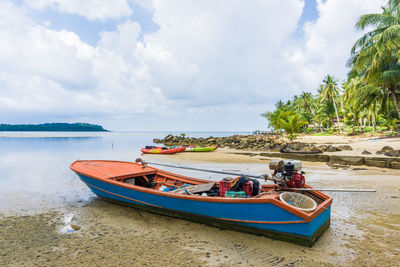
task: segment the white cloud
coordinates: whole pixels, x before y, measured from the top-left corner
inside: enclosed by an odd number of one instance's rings
[[[32,8],[39,9],[43,9],[49,7],[57,10],[64,13],[73,14],[77,14],[85,17],[90,20],[100,20],[115,19],[128,16],[132,14],[132,10],[128,4],[126,0],[105,0],[101,1],[97,0],[25,0],[25,3]]]
[[[0,4],[0,40],[8,40],[0,43],[0,104],[2,108],[0,119],[12,122],[14,118],[28,117],[46,114],[47,117],[98,115],[109,116],[124,114],[140,113],[154,106],[156,102],[162,102],[164,98],[161,89],[151,84],[148,80],[145,68],[135,66],[130,59],[126,57],[128,43],[125,35],[114,40],[108,35],[108,40],[119,42],[120,46],[113,49],[101,45],[94,47],[83,42],[75,33],[64,30],[58,31],[51,30],[42,25],[36,25],[25,15],[24,9],[3,0]],[[119,27],[123,33],[133,37],[133,45],[137,40],[130,34],[141,30],[138,26],[128,22]]]
[[[294,34],[305,3],[301,0],[239,1],[199,1],[155,0],[144,4],[136,0],[140,4],[153,10],[153,19],[159,26],[159,31],[143,35],[141,26],[128,17],[118,25],[114,31],[101,31],[98,43],[93,46],[83,42],[76,33],[64,30],[59,31],[48,29],[49,23],[35,24],[28,14],[25,8],[0,0],[0,38],[7,42],[0,42],[0,104],[3,110],[0,116],[1,120],[36,116],[43,118],[86,118],[107,123],[106,128],[117,129],[166,130],[179,129],[250,130],[264,127],[263,120],[259,115],[280,99],[288,99],[304,90],[314,90],[328,72],[344,79],[347,71],[345,66],[351,46],[360,34],[354,31],[354,23],[361,14],[378,11],[381,4],[371,0],[336,0],[318,1],[319,18],[314,22],[305,24],[303,39],[294,38]],[[50,7],[63,12],[82,15],[95,21],[127,16],[132,12],[125,1],[83,1],[40,0],[27,2],[31,8],[43,8]],[[133,124],[125,125],[129,119],[141,122],[140,127]]]
[[[145,36],[146,47],[139,55],[148,64],[156,79],[165,90],[167,96],[173,98],[191,99],[189,105],[223,104],[227,102],[234,102],[253,103],[254,99],[266,98],[272,93],[265,89],[276,86],[280,83],[276,79],[277,75],[282,70],[280,49],[284,46],[290,35],[296,28],[304,4],[300,1],[258,1],[250,3],[239,1],[233,1],[228,4],[224,1],[200,1],[196,2],[180,1],[153,1],[155,22],[159,24],[160,28],[156,33]]]
[[[298,90],[312,90],[316,91],[317,86],[327,74],[331,74],[341,79],[345,79],[348,71],[346,63],[350,55],[351,48],[354,43],[363,33],[356,31],[354,26],[361,15],[369,13],[379,13],[380,7],[384,5],[385,1],[367,0],[326,0],[328,1],[317,0],[317,6],[319,13],[319,18],[314,22],[307,22],[304,27],[304,39],[302,43],[294,43],[291,47],[286,50],[286,60],[297,67],[293,69],[294,73],[288,78],[289,86],[294,88],[298,86]]]

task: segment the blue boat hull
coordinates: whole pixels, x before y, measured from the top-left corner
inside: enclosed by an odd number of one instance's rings
[[[330,206],[320,213],[315,218],[308,222],[292,213],[271,203],[233,203],[201,201],[196,201],[189,199],[176,198],[157,194],[153,194],[119,186],[86,176],[78,173],[81,180],[97,195],[103,199],[118,204],[125,205],[160,214],[174,217],[181,218],[227,229],[237,230],[265,236],[276,239],[288,241],[307,246],[311,246],[330,224]]]

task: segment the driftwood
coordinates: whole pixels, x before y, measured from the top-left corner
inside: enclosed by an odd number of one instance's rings
[[[324,153],[320,150],[314,151],[310,151],[296,150],[286,149],[284,148],[279,151],[282,153],[288,153],[305,154],[319,154]]]

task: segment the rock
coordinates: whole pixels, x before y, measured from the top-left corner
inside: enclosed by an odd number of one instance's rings
[[[81,229],[82,228],[78,226],[73,224],[70,224],[71,228],[75,231],[77,231]]]
[[[388,161],[383,159],[369,158],[365,158],[365,165],[374,167],[378,167],[383,168],[387,166],[388,165]]]
[[[211,144],[215,144],[216,143],[216,139],[215,138],[211,138],[207,140],[206,143]]]
[[[376,154],[380,155],[384,153],[382,151],[378,151],[377,150]]]
[[[260,156],[269,158],[272,157],[281,158],[294,159],[307,161],[316,162],[328,162],[330,157],[329,155],[317,154],[308,154],[294,153],[290,153],[284,154],[286,153],[268,152],[264,152],[266,153],[260,153]]]
[[[173,139],[175,137],[171,134],[167,135],[164,139],[164,140],[168,141]]]
[[[267,143],[261,148],[264,150],[269,150],[270,148],[271,147],[269,143]]]
[[[400,162],[391,162],[390,165],[391,168],[396,169],[400,169]]]
[[[338,148],[331,145],[330,144],[327,148],[326,152],[335,152],[340,151],[342,150]]]
[[[341,151],[341,149],[337,147],[331,146],[333,145],[322,145],[318,147],[320,151],[321,150],[323,152],[334,152]]]
[[[330,155],[329,163],[333,164],[352,165],[363,165],[364,163],[365,158],[360,156],[348,156],[332,155],[331,157]]]
[[[392,157],[397,157],[398,155],[397,151],[393,150],[392,151],[388,151],[384,153],[385,156]]]
[[[270,150],[274,152],[278,152],[286,146],[285,144],[275,144]]]
[[[287,147],[289,149],[296,150],[300,150],[301,148],[301,143],[297,142],[293,143],[289,143]]]
[[[380,151],[383,153],[390,151],[391,151],[395,150],[391,147],[389,146],[384,146]]]
[[[308,145],[310,146],[305,146],[303,149],[303,151],[312,152],[316,152],[318,151],[323,152],[315,146],[313,145]]]
[[[321,152],[326,152],[328,147],[327,145],[320,145],[319,148],[319,150],[323,151]]]
[[[344,150],[352,151],[353,150],[351,146],[349,145],[342,145],[338,146],[339,149]]]
[[[360,154],[368,155],[372,154],[372,153],[366,150],[365,150]]]

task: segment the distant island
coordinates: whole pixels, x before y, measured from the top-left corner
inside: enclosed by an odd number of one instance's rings
[[[18,124],[14,125],[8,124],[0,124],[0,131],[68,131],[89,132],[108,132],[108,130],[104,129],[102,126],[93,124],[85,123],[47,123],[43,124]]]

